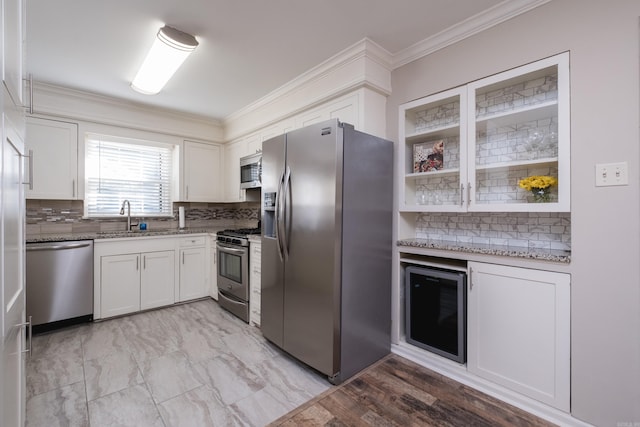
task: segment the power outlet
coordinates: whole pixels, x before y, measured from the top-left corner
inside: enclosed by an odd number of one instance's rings
[[[615,186],[628,185],[628,167],[627,162],[617,162],[619,163],[596,164],[595,169],[595,184],[597,187],[602,186]]]

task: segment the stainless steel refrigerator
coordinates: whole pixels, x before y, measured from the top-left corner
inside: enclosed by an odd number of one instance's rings
[[[334,119],[289,132],[264,142],[262,156],[262,227],[261,330],[266,338],[296,358],[324,374],[336,385],[390,353],[393,154],[392,142],[357,131],[351,126]]]

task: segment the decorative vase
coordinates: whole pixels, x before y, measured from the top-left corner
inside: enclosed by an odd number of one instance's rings
[[[531,190],[533,197],[533,201],[536,203],[549,203],[551,200],[551,192],[549,187],[545,187],[547,188],[534,188]]]

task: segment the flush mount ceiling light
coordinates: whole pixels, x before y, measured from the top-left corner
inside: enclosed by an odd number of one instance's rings
[[[165,25],[159,30],[152,46],[136,76],[132,82],[131,87],[138,92],[149,95],[156,94],[161,90],[187,57],[198,45],[198,43],[194,36]]]

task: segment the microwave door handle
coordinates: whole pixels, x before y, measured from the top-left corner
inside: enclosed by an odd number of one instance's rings
[[[284,232],[282,236],[283,252],[285,260],[288,258],[289,248],[289,228],[291,213],[290,209],[291,195],[291,170],[287,165],[284,180],[284,186],[283,193],[282,197],[284,202],[283,205],[283,209],[282,228]]]

